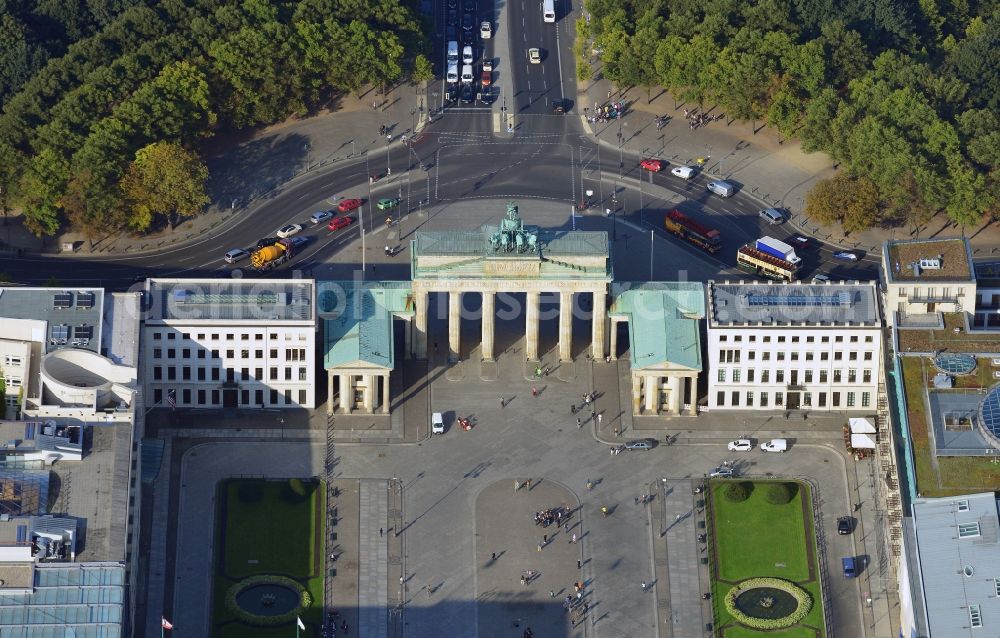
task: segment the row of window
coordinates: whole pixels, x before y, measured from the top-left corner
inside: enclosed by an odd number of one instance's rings
[[[179,379],[183,381],[220,381],[223,368],[218,367],[164,366],[153,366],[153,381],[159,381],[164,380],[164,372],[168,381],[178,380],[178,370],[180,374]],[[268,368],[267,380],[274,381],[282,380],[287,381],[308,381],[308,368],[287,366],[283,367],[272,366]],[[264,368],[260,367],[254,368],[251,376],[251,368],[241,368],[238,380],[234,368],[225,368],[226,382],[233,383],[240,381],[264,381]]]
[[[4,377],[5,385],[6,389],[13,389],[20,388],[22,383],[20,378],[16,377]]]
[[[824,384],[830,382],[830,371],[824,369],[817,371],[809,369],[803,371],[795,370],[789,370],[789,383],[796,385],[800,383],[807,384],[813,383],[814,377],[818,378],[818,382]],[[744,382],[742,378],[742,368],[731,369],[731,374],[727,373],[728,368],[719,368],[717,372],[717,382],[726,384],[728,375],[731,383],[739,383]],[[745,383],[758,383],[756,378],[758,369],[749,367],[746,371]],[[858,369],[847,369],[846,383],[858,383]],[[832,373],[832,383],[844,383],[844,371],[836,368]],[[872,369],[862,370],[861,382],[867,384],[872,382]],[[776,383],[784,383],[786,370],[781,368],[774,371]],[[771,370],[761,369],[759,383],[769,383]]]
[[[242,407],[282,406],[307,405],[307,390],[301,389],[297,391],[298,402],[293,401],[293,390],[287,389],[281,392],[275,389],[269,389],[267,396],[268,401],[264,403],[265,395],[264,390],[240,390],[237,395],[238,405]],[[218,390],[190,389],[183,389],[179,392],[174,392],[174,401],[176,406],[186,406],[209,407],[222,405],[222,391]],[[164,389],[156,388],[153,393],[154,405],[160,404],[166,396]]]
[[[760,392],[748,391],[744,393],[740,391],[732,391],[728,393],[730,401],[726,402],[727,392],[718,390],[716,400],[717,407],[767,407],[783,408],[785,404],[785,392]],[[831,399],[830,407],[837,408],[842,407],[853,408],[856,404],[856,392],[846,392],[846,405],[841,406],[842,392],[818,392],[816,408],[827,408],[828,393]],[[813,407],[813,392],[801,392],[801,407]],[[871,392],[861,392],[861,408],[868,408],[871,404]],[[741,397],[743,402],[741,406]]]
[[[22,364],[22,357],[13,355],[5,355],[4,360],[4,367],[20,367]]]
[[[178,333],[175,331],[152,331],[152,339],[157,341],[162,340],[174,341],[175,340],[191,340],[191,333]],[[207,336],[214,341],[218,341],[223,339],[227,341],[236,341],[236,333],[196,333],[196,339],[199,343],[205,341]],[[284,341],[290,341],[295,340],[304,341],[308,338],[305,332],[298,332],[296,333],[284,333]],[[239,341],[251,341],[251,333],[239,333]],[[253,341],[264,341],[264,333],[252,333]],[[269,339],[276,342],[279,338],[279,333],[269,333]]]
[[[781,351],[774,353],[776,361],[785,361],[786,357],[792,361],[798,361],[801,357],[806,361],[814,361],[816,353],[809,351],[802,353],[798,351],[785,352]],[[740,363],[743,350],[733,349],[721,349],[719,352],[718,363]],[[873,351],[865,351],[861,353],[856,351],[848,351],[846,360],[853,361],[861,360],[868,361],[873,361]],[[844,351],[833,351],[833,361],[843,361],[845,355]],[[819,361],[830,361],[830,351],[821,351],[819,355]],[[770,361],[772,353],[768,351],[760,352],[760,361]],[[747,354],[747,359],[753,361],[757,359],[757,351],[751,349]]]
[[[179,349],[181,359],[204,359],[208,358],[219,359],[221,350],[216,349],[207,350],[200,348],[195,349],[187,348]],[[306,361],[306,348],[284,348],[284,361]],[[157,347],[152,349],[152,359],[177,359],[178,349],[174,348],[166,348],[164,357],[164,349]],[[264,349],[250,349],[240,349],[240,359],[244,360],[264,358]],[[268,353],[270,359],[277,360],[279,356],[279,348],[269,348]],[[237,351],[233,349],[226,349],[225,354],[225,359],[234,359]]]
[[[800,336],[796,335],[789,336],[783,335],[778,335],[773,338],[776,343],[800,343]],[[834,335],[833,343],[844,343],[844,335]],[[860,343],[859,335],[850,335],[848,343]],[[810,335],[805,337],[804,343],[816,343],[816,336]],[[767,343],[772,342],[772,335],[763,335],[760,342]],[[743,335],[733,335],[732,342],[738,343],[743,342]],[[831,337],[828,335],[820,337],[820,343],[831,343]],[[754,344],[757,340],[757,335],[747,335],[747,341]],[[873,335],[865,335],[864,343],[873,343],[874,339]],[[727,343],[729,335],[724,334],[719,336],[718,341]]]

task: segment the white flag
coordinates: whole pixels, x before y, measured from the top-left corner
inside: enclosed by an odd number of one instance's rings
[[[306,628],[300,617],[297,617],[297,624],[299,629],[305,630]]]

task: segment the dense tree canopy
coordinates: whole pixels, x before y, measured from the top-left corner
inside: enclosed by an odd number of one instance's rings
[[[850,231],[890,220],[921,220],[942,209],[964,227],[1000,211],[1000,2],[992,0],[761,0],[751,3],[710,0],[584,0],[587,19],[576,24],[581,37],[589,42],[577,47],[578,58],[584,65],[592,47],[600,52],[604,75],[621,87],[661,85],[683,100],[717,104],[735,119],[764,120],[786,137],[799,136],[806,151],[825,151],[844,165],[845,178],[821,183],[816,190],[850,208],[836,212],[813,197],[808,208],[827,220],[840,222]]]
[[[367,85],[386,86],[399,81],[410,70],[414,56],[427,48],[422,25],[408,0],[92,0],[83,3],[46,0],[0,0],[0,161],[10,156],[20,160],[0,168],[1,206],[21,206],[29,229],[39,234],[53,234],[66,220],[92,233],[120,229],[145,230],[162,214],[191,214],[204,204],[202,195],[178,194],[185,204],[156,209],[139,194],[155,185],[147,179],[159,169],[174,178],[174,185],[204,184],[203,165],[196,155],[179,159],[221,128],[239,128],[267,124],[320,107],[340,93],[358,90]],[[423,56],[415,75],[427,76],[429,63]],[[178,171],[192,170],[185,183]]]

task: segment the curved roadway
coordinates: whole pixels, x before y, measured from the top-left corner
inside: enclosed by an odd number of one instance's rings
[[[763,205],[748,193],[738,192],[727,200],[707,193],[707,174],[684,181],[665,171],[654,175],[638,168],[639,156],[620,154],[618,122],[600,124],[592,133],[579,113],[584,107],[571,101],[568,114],[552,114],[552,101],[577,95],[571,56],[571,19],[560,12],[557,24],[543,23],[537,0],[512,0],[501,10],[507,21],[496,24],[495,38],[477,42],[477,57],[493,57],[496,67],[496,94],[506,93],[488,105],[448,103],[432,124],[405,145],[397,142],[384,153],[373,153],[288,184],[281,193],[192,242],[151,253],[114,256],[26,256],[3,266],[13,281],[35,284],[56,276],[63,284],[96,285],[119,290],[146,276],[204,277],[227,276],[234,268],[248,268],[247,262],[227,265],[222,256],[232,248],[251,246],[288,222],[303,223],[309,243],[297,256],[271,273],[287,276],[293,268],[333,260],[343,247],[360,238],[362,224],[330,233],[324,224],[313,226],[306,221],[313,211],[331,208],[342,196],[368,199],[360,215],[367,232],[383,222],[384,214],[372,206],[380,197],[401,196],[403,214],[442,203],[472,198],[559,200],[568,205],[589,198],[592,216],[613,207],[627,222],[649,226],[666,235],[662,223],[665,212],[674,206],[722,232],[724,249],[716,255],[722,266],[734,266],[736,249],[763,234],[785,239],[796,232],[789,225],[766,226],[756,214]],[[842,279],[869,279],[877,276],[878,255],[866,255],[855,264],[832,261],[836,248],[817,244],[812,250],[801,251],[803,279],[821,271]],[[510,134],[499,126],[501,107],[507,104],[515,130]],[[396,167],[392,176],[368,185],[368,175],[384,172],[386,164]],[[529,64],[527,50],[534,46],[544,51],[541,64]],[[675,240],[679,249],[698,253],[694,247]],[[452,205],[444,215],[456,215],[455,225],[463,224]],[[531,219],[529,205],[521,207]],[[476,13],[485,20],[491,14]]]

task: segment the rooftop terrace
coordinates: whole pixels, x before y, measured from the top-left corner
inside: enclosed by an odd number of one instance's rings
[[[975,277],[972,268],[972,260],[968,242],[963,238],[885,242],[883,258],[890,281],[897,282],[928,281],[973,281]]]

